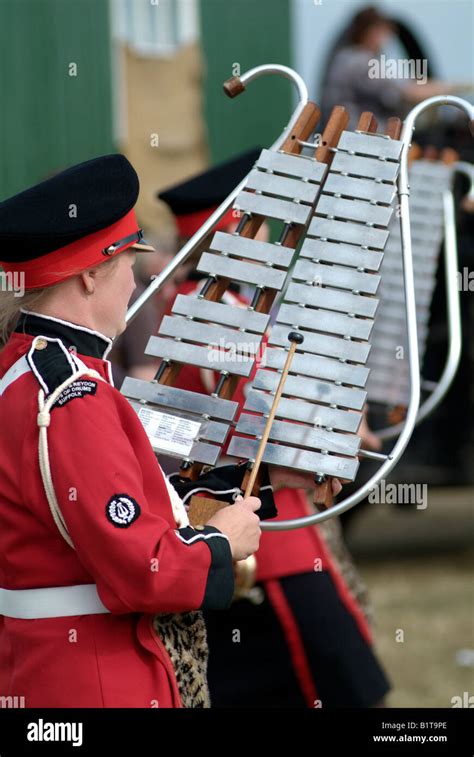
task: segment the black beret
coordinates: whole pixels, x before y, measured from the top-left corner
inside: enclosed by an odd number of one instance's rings
[[[231,192],[251,170],[259,156],[262,148],[257,147],[240,154],[230,160],[219,164],[185,181],[159,192],[156,196],[168,205],[171,211],[177,216],[189,214],[215,207],[221,204]]]
[[[110,226],[123,217],[135,206],[139,191],[139,182],[136,172],[124,155],[112,154],[93,159],[71,167],[32,187],[0,203],[0,262],[18,263],[35,259],[59,249],[95,232]]]

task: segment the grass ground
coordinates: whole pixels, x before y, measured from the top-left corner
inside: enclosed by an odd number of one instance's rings
[[[356,518],[349,532],[348,542],[357,564],[368,585],[375,612],[377,650],[393,685],[387,705],[394,707],[452,707],[452,697],[474,694],[474,584],[473,579],[474,489],[430,489],[427,510],[414,510],[386,505],[374,505],[361,512]],[[462,666],[460,658],[471,663]]]

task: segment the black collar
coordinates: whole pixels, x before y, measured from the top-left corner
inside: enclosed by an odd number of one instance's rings
[[[22,310],[14,332],[38,336],[47,336],[60,338],[67,349],[74,347],[78,354],[105,359],[112,346],[112,340],[100,333],[82,326],[50,316]]]

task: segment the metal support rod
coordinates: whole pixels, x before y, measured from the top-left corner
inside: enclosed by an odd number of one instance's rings
[[[203,299],[207,293],[211,286],[212,286],[216,283],[217,279],[217,277],[213,274],[211,274],[206,280],[203,285],[197,296],[199,297],[197,298]]]
[[[378,453],[370,450],[366,450],[360,449],[358,453],[358,456],[369,459],[383,461],[387,460],[389,456],[382,453]]]
[[[206,236],[211,232],[213,228],[233,203],[235,199],[247,182],[246,176],[204,223],[201,227],[181,249],[169,264],[160,274],[156,276],[147,288],[128,309],[126,316],[126,323],[129,324],[153,294],[157,293],[175,272],[190,256]],[[270,74],[276,74],[281,75],[293,82],[297,89],[299,101],[288,124],[282,133],[269,149],[276,151],[283,145],[300,116],[308,102],[308,94],[306,86],[302,78],[290,68],[285,66],[268,64],[252,68],[240,77],[243,84],[247,84],[263,75]]]
[[[293,229],[293,223],[285,223],[285,224],[276,243],[276,244],[281,245],[283,245],[292,229]]]
[[[224,386],[230,375],[228,371],[221,371],[220,374],[220,378],[219,376],[218,382],[211,396],[216,397],[218,398]]]

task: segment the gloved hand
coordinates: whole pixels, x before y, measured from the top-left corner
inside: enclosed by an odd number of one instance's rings
[[[200,475],[197,480],[181,479],[178,472],[168,476],[169,481],[178,493],[184,504],[188,505],[192,496],[200,494],[231,504],[235,502],[236,496],[243,495],[242,484],[247,468],[246,462],[240,464],[217,467],[206,473]],[[260,475],[261,487],[257,496],[261,499],[262,506],[255,512],[261,520],[272,518],[277,515],[273,494],[273,489],[270,483],[268,468],[265,464],[260,466]]]

